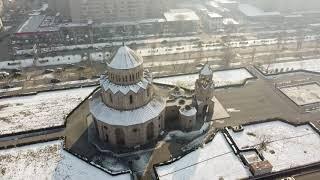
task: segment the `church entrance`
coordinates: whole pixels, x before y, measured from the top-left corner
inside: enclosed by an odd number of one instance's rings
[[[125,145],[125,137],[124,133],[122,129],[117,128],[115,131],[116,139],[116,143],[119,145]]]
[[[154,125],[152,122],[148,124],[147,127],[147,138],[148,140],[152,140],[154,137]]]

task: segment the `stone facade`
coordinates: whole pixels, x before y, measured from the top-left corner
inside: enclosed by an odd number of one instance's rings
[[[143,64],[143,59],[128,47],[122,45],[111,57],[107,69],[107,74],[101,76],[100,81],[101,89],[94,93],[90,100],[90,110],[96,129],[99,138],[101,142],[117,147],[134,147],[150,143],[158,139],[162,131],[173,125],[170,129],[175,129],[185,131],[191,131],[203,123],[207,118],[212,116],[214,104],[212,100],[214,93],[214,83],[212,79],[213,72],[207,64],[200,72],[199,78],[196,82],[196,86],[195,93],[186,93],[183,89],[176,87],[170,91],[166,101],[165,98],[158,96],[156,91],[152,83],[152,78],[148,71],[144,71]]]
[[[121,46],[111,58],[111,60],[108,64],[107,72],[107,76],[102,76],[100,82],[101,86],[101,90],[96,93],[93,97],[90,106],[90,110],[92,115],[101,141],[117,146],[133,147],[138,145],[142,145],[158,138],[159,135],[165,126],[164,122],[165,114],[165,101],[154,92],[154,88],[152,82],[152,78],[148,72],[143,70],[143,59],[126,46]]]
[[[198,78],[196,82],[195,85],[195,94],[194,103],[197,108],[198,112],[198,116],[207,117],[207,119],[211,119],[213,115],[214,103],[212,99],[214,96],[214,87],[215,87],[212,77],[213,79],[213,72],[210,68],[209,65],[205,65],[201,71],[200,70],[199,79]]]

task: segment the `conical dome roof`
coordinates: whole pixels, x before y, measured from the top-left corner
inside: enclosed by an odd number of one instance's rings
[[[213,71],[208,64],[204,64],[206,65],[201,69],[200,74],[201,75],[209,76],[213,74]]]
[[[111,60],[111,62],[107,65],[111,68],[115,69],[119,69],[123,70],[130,69],[140,66],[143,62],[143,58],[135,53],[133,50],[126,46],[121,46],[112,57]]]

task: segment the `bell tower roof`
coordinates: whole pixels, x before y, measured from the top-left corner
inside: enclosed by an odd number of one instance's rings
[[[114,54],[111,59],[110,63],[108,65],[110,68],[123,70],[132,69],[137,67],[143,64],[143,58],[135,53],[133,50],[126,46],[121,46]]]
[[[208,76],[213,75],[213,71],[209,65],[207,64],[206,63],[202,69],[201,68],[200,75]]]

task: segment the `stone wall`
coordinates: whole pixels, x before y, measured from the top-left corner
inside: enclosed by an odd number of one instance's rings
[[[137,67],[136,68],[124,70],[120,70],[116,69],[108,68],[108,77],[110,81],[116,84],[126,85],[138,83],[142,79],[144,75],[143,71],[143,67],[142,65]]]
[[[154,94],[154,86],[150,85],[145,89],[141,88],[138,92],[138,93],[131,91],[129,93],[125,94],[119,92],[115,94],[110,90],[106,91],[102,90],[102,99],[103,101],[106,105],[115,109],[127,110],[134,109],[138,108],[147,104],[152,98]]]
[[[158,138],[165,125],[164,124],[165,111],[164,110],[161,114],[153,119],[145,123],[136,125],[128,126],[116,126],[110,125],[100,121],[95,120],[98,127],[99,135],[101,140],[112,145],[119,146],[133,147],[138,145],[142,145],[147,143]]]

